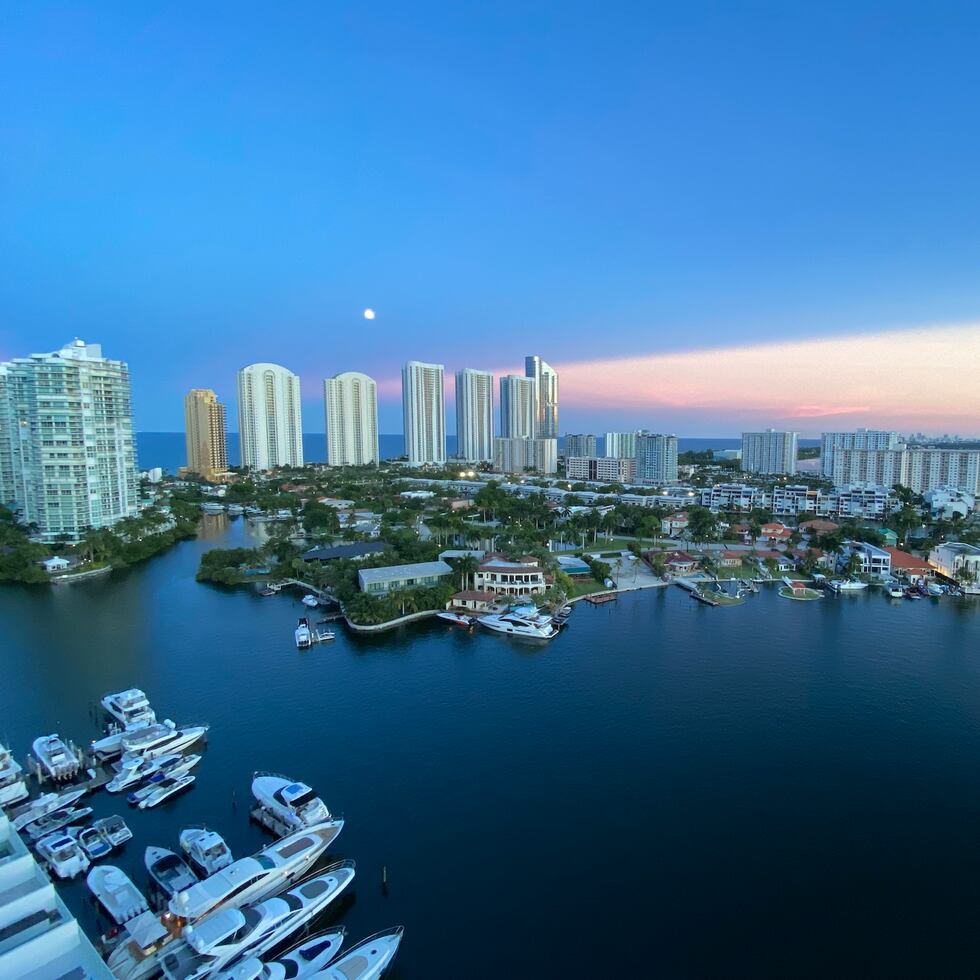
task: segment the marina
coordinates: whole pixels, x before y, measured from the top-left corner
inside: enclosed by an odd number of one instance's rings
[[[237,862],[259,853],[282,833],[250,818],[258,806],[251,789],[258,770],[306,784],[345,824],[320,861],[357,860],[357,878],[331,905],[322,928],[346,926],[348,951],[390,922],[406,926],[391,977],[431,977],[433,948],[478,980],[507,976],[517,955],[530,975],[577,974],[582,962],[602,960],[609,936],[644,929],[650,915],[657,916],[656,955],[666,974],[723,974],[730,960],[702,943],[690,911],[716,903],[727,909],[720,933],[742,943],[764,922],[780,921],[781,941],[755,944],[743,963],[758,974],[833,973],[845,949],[839,930],[904,919],[912,950],[881,958],[882,972],[960,973],[975,961],[968,937],[934,928],[914,895],[931,893],[934,910],[950,918],[973,913],[972,882],[980,872],[971,826],[980,816],[980,795],[970,762],[980,751],[973,723],[975,667],[964,651],[980,643],[976,600],[948,597],[896,602],[880,589],[814,603],[785,602],[768,583],[740,607],[713,610],[673,588],[623,594],[601,606],[577,601],[569,627],[547,644],[428,619],[376,637],[339,630],[328,656],[297,656],[290,633],[303,611],[300,592],[269,602],[249,590],[222,590],[193,582],[200,547],[241,543],[244,529],[227,525],[205,540],[186,542],[148,565],[50,594],[0,590],[0,615],[8,626],[6,664],[20,685],[0,691],[4,741],[23,763],[39,731],[56,731],[80,744],[99,733],[103,693],[138,686],[174,720],[207,719],[208,736],[185,751],[202,756],[194,788],[151,810],[130,810],[119,793],[94,792],[72,802],[28,772],[31,792],[52,792],[61,806],[92,806],[92,820],[123,814],[134,838],[94,865],[120,867],[152,905],[172,900],[147,872],[147,848],[153,848],[160,878],[181,871],[180,830],[202,824],[221,835]],[[94,941],[116,924],[92,900],[82,875],[58,883],[59,892]],[[617,900],[589,906],[590,929],[569,949],[567,925],[582,918],[574,896],[584,863],[596,887]],[[580,835],[566,826],[569,797],[590,807],[601,848],[583,858]],[[472,953],[472,928],[479,922],[500,921],[509,943]],[[784,885],[783,871],[766,856],[793,852],[794,909],[772,898]],[[838,897],[855,886],[874,920],[851,918]],[[733,846],[753,857],[753,878],[726,874]],[[492,818],[502,807],[520,821],[520,832],[497,838]],[[822,788],[827,771],[847,789],[844,810]],[[799,951],[814,930],[826,928],[827,945],[804,959]],[[857,744],[874,751],[881,776],[871,785]],[[106,611],[82,637],[76,624],[96,602]],[[649,952],[617,960],[642,975]],[[956,867],[939,890],[930,867]],[[913,843],[929,866],[904,858]],[[517,867],[526,869],[524,889],[513,888]]]

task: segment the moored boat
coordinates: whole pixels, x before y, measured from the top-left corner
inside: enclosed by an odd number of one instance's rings
[[[299,980],[314,975],[337,956],[342,946],[346,933],[345,927],[341,926],[308,938],[288,952],[266,962],[254,955],[216,976],[214,980]]]
[[[122,740],[122,744],[125,754],[123,758],[124,764],[134,757],[151,758],[180,752],[204,737],[210,727],[206,725],[178,728],[169,720],[160,725],[154,725],[138,731],[125,734]]]
[[[104,865],[93,868],[87,875],[86,882],[89,889],[117,924],[121,924],[148,910],[148,905],[145,898],[128,876],[118,867],[110,865]]]
[[[29,794],[22,767],[14,758],[10,750],[4,746],[0,744],[0,807],[10,806],[26,798]]]
[[[290,829],[297,829],[314,826],[330,819],[331,815],[328,808],[314,790],[305,783],[294,781],[279,774],[256,772],[253,777],[251,790],[258,803]]]
[[[308,619],[305,617],[301,617],[295,630],[295,642],[298,649],[306,649],[312,646],[312,634],[310,628]]]
[[[47,863],[57,876],[63,879],[71,879],[87,870],[90,865],[90,861],[78,844],[71,836],[63,832],[56,832],[40,840],[37,845],[38,853]]]
[[[108,856],[112,851],[112,847],[103,834],[95,826],[84,828],[71,828],[68,832],[69,836],[73,837],[87,857],[93,862]]]
[[[846,592],[855,592],[864,590],[868,588],[868,584],[857,579],[851,578],[847,579],[838,579],[830,581],[830,586],[834,591],[839,593]]]
[[[170,798],[190,788],[195,781],[196,777],[192,775],[184,775],[173,778],[168,778],[159,783],[153,784],[152,790],[149,795],[139,800],[138,805],[139,809],[148,809],[153,808]]]
[[[56,831],[73,824],[82,822],[90,816],[93,811],[91,807],[70,807],[59,810],[53,811],[41,817],[37,820],[25,826],[22,830],[33,840],[38,840]]]
[[[131,756],[122,761],[116,774],[106,786],[107,792],[116,793],[140,784],[163,766],[180,760],[184,758],[181,754],[175,753],[169,755],[145,758],[141,756]]]
[[[139,689],[134,688],[123,691],[105,695],[101,700],[101,704],[105,711],[125,727],[140,723],[153,724],[157,719],[145,693]]]
[[[50,735],[40,737],[33,742],[33,750],[35,757],[51,778],[57,781],[68,779],[75,775],[80,769],[79,759],[71,747],[55,733]]]
[[[145,850],[144,862],[151,880],[158,886],[163,894],[169,898],[175,894],[197,883],[198,879],[180,855],[164,848],[149,846]]]
[[[111,815],[94,821],[92,826],[99,831],[113,848],[120,846],[132,838],[133,834],[121,816]]]
[[[147,778],[147,784],[159,783],[168,778],[176,778],[186,774],[200,762],[202,757],[198,753],[185,756],[168,757],[168,761],[159,765]]]
[[[69,807],[86,793],[86,788],[70,789],[62,793],[49,793],[42,795],[14,810],[11,815],[11,823],[15,830],[19,830],[43,816],[56,810],[64,809]]]
[[[524,638],[549,640],[558,634],[558,630],[551,621],[550,617],[531,617],[512,611],[506,613],[485,615],[478,620],[480,625],[493,631]]]
[[[326,968],[308,975],[309,980],[377,980],[388,968],[396,954],[405,929],[400,926],[377,933],[351,948],[348,952],[331,962]]]
[[[438,612],[436,617],[456,625],[462,626],[467,628],[473,625],[474,621],[473,617],[465,614],[447,610]]]
[[[302,597],[301,601],[303,605],[309,608],[317,608],[320,604],[320,600],[315,595],[307,594]]]
[[[192,826],[181,831],[179,838],[181,848],[187,856],[192,866],[205,876],[209,876],[231,864],[233,860],[232,852],[222,837],[216,832],[204,826]]]

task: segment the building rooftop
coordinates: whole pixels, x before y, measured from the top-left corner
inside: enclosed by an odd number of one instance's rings
[[[382,552],[387,548],[385,543],[377,541],[375,542],[357,542],[324,547],[312,548],[303,554],[303,559],[309,561],[326,561],[345,558],[352,559]]]
[[[362,569],[357,573],[362,583],[383,582],[404,578],[416,578],[451,574],[453,569],[445,562],[440,560],[429,562],[414,563]]]
[[[900,549],[891,547],[885,547],[884,549],[891,557],[891,563],[893,570],[902,570],[931,572],[932,568],[927,561]]]

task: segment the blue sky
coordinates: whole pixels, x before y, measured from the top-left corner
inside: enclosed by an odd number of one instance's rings
[[[192,386],[214,386],[234,410],[234,371],[248,361],[276,360],[303,375],[307,431],[323,430],[318,387],[323,376],[357,368],[387,382],[409,358],[505,371],[533,351],[572,374],[594,361],[622,358],[633,365],[666,354],[754,347],[760,371],[783,370],[770,345],[867,335],[894,357],[896,331],[980,322],[980,129],[976,124],[980,63],[975,51],[980,9],[970,4],[836,3],[377,3],[367,4],[26,4],[6,9],[0,45],[0,194],[0,357],[51,349],[78,334],[131,363],[139,429],[180,429],[182,392]],[[578,386],[563,405],[563,430],[639,424],[695,435],[724,435],[763,415],[656,397],[669,381],[647,366],[631,380],[650,399],[625,405]],[[383,384],[382,430],[400,429],[400,411],[392,384]],[[873,341],[862,348],[872,389],[895,384],[880,368]],[[980,364],[980,331],[969,326],[963,362]],[[904,358],[914,377],[923,369],[914,331]],[[774,401],[769,412],[777,422],[791,409]],[[918,381],[944,391],[939,371]],[[379,311],[371,326],[359,314],[366,305]],[[811,369],[814,394],[826,382]]]

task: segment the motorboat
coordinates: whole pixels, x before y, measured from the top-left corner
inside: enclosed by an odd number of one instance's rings
[[[108,957],[108,966],[118,980],[139,980],[159,975],[161,960],[184,926],[224,909],[237,909],[277,894],[303,875],[321,856],[342,830],[343,820],[334,820],[284,837],[252,856],[240,859],[213,875],[179,890],[170,897],[165,913],[154,921],[141,922],[138,930],[131,929]]]
[[[346,934],[346,927],[340,926],[307,939],[288,952],[270,961],[264,961],[255,956],[250,956],[233,967],[217,975],[214,980],[301,980],[315,974],[337,956]]]
[[[331,819],[331,814],[321,798],[305,783],[293,781],[284,776],[271,773],[255,773],[252,782],[252,792],[258,803],[289,828],[294,829],[310,827]]]
[[[153,723],[144,720],[134,722],[124,728],[121,727],[115,722],[110,725],[105,736],[90,743],[90,751],[101,760],[110,759],[123,753],[123,739],[130,733],[150,727]]]
[[[452,611],[440,611],[435,615],[439,618],[450,623],[468,628],[474,624],[474,617],[468,615]]]
[[[93,812],[91,807],[71,807],[50,812],[22,829],[33,840],[38,840],[56,831],[73,824],[82,822]]]
[[[254,856],[240,859],[213,875],[175,896],[169,904],[170,912],[191,922],[221,907],[239,907],[250,902],[259,901],[281,890],[310,867],[336,838],[342,829],[344,820],[331,820],[310,828],[294,833],[263,849]]]
[[[37,845],[38,852],[58,877],[64,879],[73,878],[87,870],[90,865],[89,859],[75,840],[65,832],[56,832],[40,840]]]
[[[125,728],[138,723],[152,724],[156,722],[156,715],[149,702],[146,695],[142,690],[134,688],[120,692],[106,695],[101,699],[102,707]]]
[[[87,793],[85,788],[78,788],[59,793],[48,793],[38,797],[13,811],[11,822],[14,829],[19,831],[46,814],[69,807]]]
[[[0,807],[6,807],[25,799],[29,793],[23,773],[23,767],[14,759],[11,750],[0,744]]]
[[[311,594],[307,594],[302,597],[301,601],[303,605],[309,608],[317,608],[320,603],[319,599],[315,596]]]
[[[196,777],[192,775],[182,775],[174,778],[168,778],[159,783],[153,785],[152,790],[149,795],[138,802],[139,809],[148,809],[156,806],[173,796],[190,788],[195,781]]]
[[[927,592],[930,597],[939,597],[945,595],[945,589],[940,585],[936,583],[928,583],[926,587]]]
[[[206,876],[213,874],[231,864],[234,856],[225,841],[218,833],[203,826],[187,827],[181,831],[179,838],[181,848],[188,857],[192,866]]]
[[[210,727],[206,725],[178,728],[169,720],[160,725],[156,725],[125,735],[122,741],[124,752],[123,763],[135,757],[150,758],[180,752],[204,737]]]
[[[76,774],[80,768],[80,762],[73,749],[62,739],[56,734],[38,737],[33,743],[33,750],[35,757],[51,778],[57,781],[68,779]]]
[[[206,514],[217,514],[222,513],[226,510],[223,504],[215,502],[205,502],[201,504],[201,510]]]
[[[890,597],[899,599],[904,596],[904,588],[898,583],[893,581],[886,583],[885,589]]]
[[[520,637],[549,640],[558,634],[558,629],[554,626],[549,617],[547,622],[543,623],[511,611],[506,613],[485,615],[479,619],[480,625],[494,631]]]
[[[147,778],[147,784],[161,783],[165,778],[174,778],[184,775],[200,763],[202,756],[197,754],[185,756],[167,757],[167,762],[159,765]]]
[[[112,848],[121,846],[132,838],[133,834],[121,816],[111,815],[93,822],[92,827],[100,832]]]
[[[131,756],[122,762],[116,774],[106,786],[107,792],[116,793],[140,784],[160,769],[162,765],[181,760],[185,758],[180,754],[177,753],[153,758],[145,758],[141,756]]]
[[[295,642],[298,649],[306,649],[311,647],[313,641],[308,619],[304,617],[300,617],[295,633]]]
[[[830,583],[831,588],[836,592],[854,592],[864,590],[868,588],[868,584],[859,580],[852,578],[847,579],[842,579],[832,580]]]
[[[101,832],[95,826],[84,828],[71,828],[67,832],[78,844],[90,861],[94,862],[108,856],[112,851],[112,846]]]
[[[120,925],[149,910],[146,899],[126,874],[119,867],[108,865],[92,868],[85,881],[89,889],[116,923]]]
[[[196,980],[211,975],[247,955],[258,957],[286,940],[319,914],[347,888],[355,876],[354,861],[344,861],[329,867],[322,873],[307,879],[287,892],[241,909],[231,908],[222,910],[184,928],[182,940],[166,951],[161,962],[164,975],[170,980]]]
[[[310,980],[378,980],[386,970],[396,955],[404,931],[403,927],[399,926],[373,935],[352,948],[346,953],[333,961],[325,968],[309,975],[303,974],[304,978],[308,976]]]
[[[181,891],[197,883],[198,879],[186,862],[178,854],[164,848],[150,846],[146,848],[144,860],[150,878],[168,898]]]
[[[911,600],[919,600],[923,598],[923,597],[919,591],[912,587],[908,587],[905,591],[904,595],[906,599]]]
[[[240,516],[244,513],[244,509],[243,505],[239,504],[227,504],[227,513],[232,516]]]

